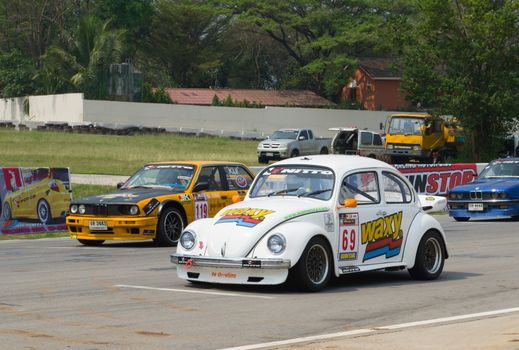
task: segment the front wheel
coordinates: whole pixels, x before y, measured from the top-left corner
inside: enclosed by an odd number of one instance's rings
[[[265,157],[265,156],[262,156],[258,157],[258,163],[261,164],[268,164],[268,158]]]
[[[469,220],[471,218],[469,217],[454,217],[455,221],[461,222],[465,222]]]
[[[320,291],[326,286],[330,279],[332,266],[331,255],[329,247],[325,240],[320,237],[315,237],[310,240],[297,263],[290,272],[291,278],[298,286],[307,291],[314,292]]]
[[[94,240],[78,239],[78,241],[82,244],[86,246],[101,246],[104,242],[104,240]]]
[[[186,225],[185,224],[184,217],[181,212],[177,208],[169,207],[164,209],[159,218],[157,231],[157,235],[155,241],[161,245],[176,246],[178,242],[181,233]]]
[[[428,230],[422,238],[417,249],[416,258],[414,267],[408,270],[412,278],[420,280],[433,280],[439,277],[443,269],[445,258],[445,251],[446,251],[443,240],[438,232]]]
[[[291,159],[292,158],[300,156],[299,155],[299,151],[296,149],[294,149],[290,154]]]
[[[7,221],[12,219],[12,214],[10,205],[6,202],[3,207],[2,214],[4,220]]]
[[[322,149],[321,147],[320,154],[328,154],[329,152],[327,148],[326,147],[323,147]]]
[[[42,224],[48,224],[51,219],[51,212],[50,207],[48,203],[45,199],[41,199],[38,201],[37,208],[37,216],[39,220]]]

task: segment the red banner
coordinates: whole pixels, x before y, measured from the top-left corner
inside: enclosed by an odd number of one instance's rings
[[[446,195],[449,190],[456,186],[473,181],[477,174],[477,167],[475,163],[459,163],[457,164],[398,164],[394,165],[400,172],[404,174],[414,187],[418,194],[441,195]]]

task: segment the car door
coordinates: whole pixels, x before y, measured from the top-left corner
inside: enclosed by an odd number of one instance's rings
[[[415,203],[412,192],[408,184],[401,175],[396,172],[381,171],[381,179],[382,197],[385,209],[383,209],[384,213],[386,232],[390,232],[387,240],[392,251],[390,255],[374,257],[373,261],[397,262],[402,261],[405,244],[408,237],[411,224],[414,218],[421,209]]]
[[[221,166],[222,177],[224,181],[225,192],[222,196],[222,199],[225,200],[226,205],[232,204],[232,200],[235,195],[239,195],[240,199],[243,200],[254,178],[254,176],[244,167],[240,165],[235,164],[229,165]]]
[[[212,217],[222,208],[226,205],[227,201],[225,194],[221,197],[224,191],[224,187],[218,166],[202,166],[198,175],[194,188],[202,185],[203,189],[193,194],[194,200],[194,220],[203,218]]]
[[[381,213],[381,199],[379,181],[379,174],[374,170],[366,170],[347,174],[341,181],[340,190],[338,197],[338,207],[336,220],[338,221],[336,236],[338,242],[336,252],[336,258],[338,262],[338,267],[344,272],[350,271],[365,263],[366,245],[370,243],[367,238],[371,238],[374,227],[372,223],[377,221],[380,217]],[[344,200],[350,198],[354,199],[358,202],[356,208],[347,208],[343,206]]]
[[[307,130],[301,130],[298,137],[300,148],[300,155],[307,155],[311,153],[311,150],[312,142],[313,141],[309,140],[309,136]]]

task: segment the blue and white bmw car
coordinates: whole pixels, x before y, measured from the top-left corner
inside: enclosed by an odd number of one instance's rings
[[[519,217],[519,158],[506,158],[495,160],[488,164],[481,173],[476,181],[453,188],[449,193],[448,200],[449,215],[457,221],[466,221],[472,218],[492,218]]]

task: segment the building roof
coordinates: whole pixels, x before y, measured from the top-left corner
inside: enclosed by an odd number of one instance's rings
[[[395,60],[390,58],[364,58],[360,59],[359,68],[363,70],[370,78],[375,79],[400,80],[402,75],[401,68],[397,65]]]
[[[165,90],[174,102],[181,104],[206,105],[211,105],[215,95],[223,102],[229,95],[236,102],[242,102],[246,100],[250,103],[255,103],[267,106],[331,106],[335,104],[309,90],[264,90],[242,89],[230,89],[220,88],[216,89],[210,88],[166,88]]]

